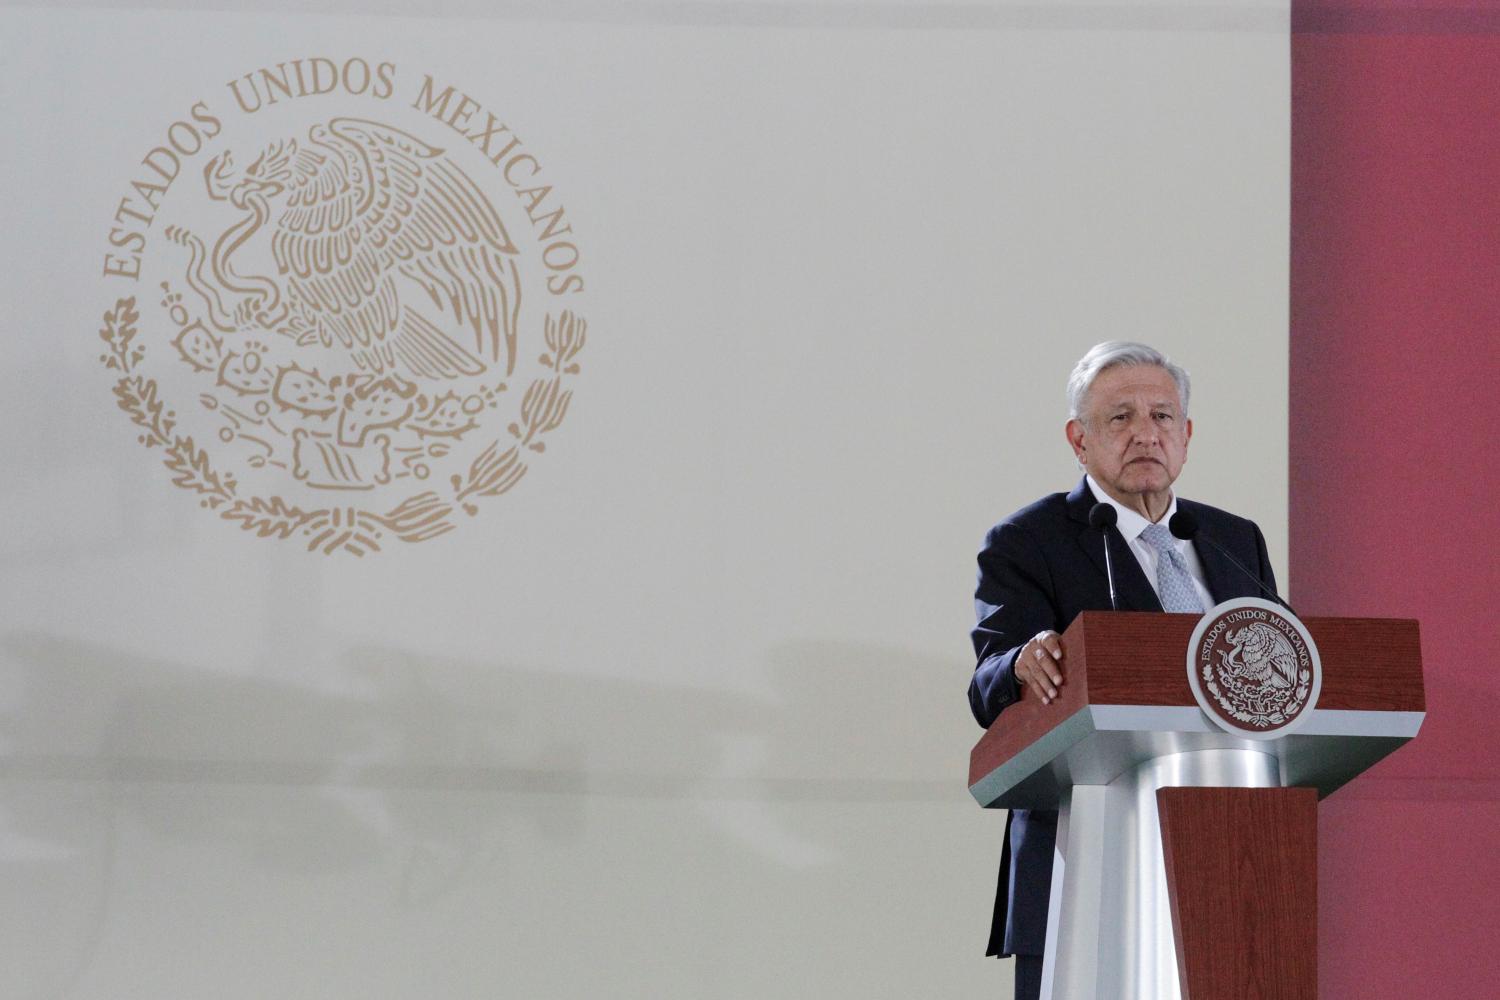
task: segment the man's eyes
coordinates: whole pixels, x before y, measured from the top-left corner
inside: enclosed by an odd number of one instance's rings
[[[1169,411],[1153,411],[1151,417],[1154,421],[1166,423],[1171,422],[1175,420],[1175,414]],[[1129,413],[1117,413],[1109,417],[1109,424],[1116,426],[1124,426],[1130,419]]]
[[[1152,419],[1159,422],[1169,422],[1175,420],[1175,414],[1169,411],[1153,411],[1151,414]],[[1130,418],[1130,414],[1121,412],[1110,416],[1108,421],[1113,425],[1122,425],[1128,422]]]

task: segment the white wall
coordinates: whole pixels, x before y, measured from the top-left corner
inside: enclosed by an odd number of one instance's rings
[[[965,792],[973,553],[994,519],[1077,478],[1062,437],[1062,380],[1094,341],[1124,336],[1155,342],[1193,371],[1197,433],[1181,492],[1254,516],[1286,565],[1287,40],[1285,7],[786,4],[503,6],[493,19],[33,9],[0,12],[7,329],[1,392],[0,638],[0,981],[23,997],[884,997],[1005,995],[1005,967],[981,959],[1003,817],[978,811]],[[182,285],[186,254],[163,237],[170,221],[217,233],[236,217],[202,196],[201,165],[229,145],[244,166],[263,142],[339,115],[374,116],[451,148],[495,204],[523,252],[522,366],[502,402],[513,409],[540,352],[541,312],[568,304],[589,320],[572,407],[520,483],[439,538],[354,557],[240,531],[180,486],[116,404],[97,329],[118,296],[137,294],[149,372],[217,463],[236,461],[172,350],[157,278]],[[560,303],[540,287],[541,253],[516,202],[474,150],[410,106],[426,72],[494,107],[537,156],[574,224],[587,291]],[[139,283],[100,274],[112,213],[166,127],[202,99],[224,126],[164,197]],[[240,114],[224,84],[259,67],[315,55],[395,63],[392,99],[331,94]],[[365,503],[259,469],[242,485],[307,506]],[[284,349],[329,371],[340,355]],[[405,496],[393,485],[368,502],[382,511]]]

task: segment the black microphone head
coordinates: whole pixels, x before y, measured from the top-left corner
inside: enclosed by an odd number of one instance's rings
[[[1196,517],[1189,511],[1179,509],[1170,520],[1169,529],[1176,538],[1184,540],[1192,540],[1196,535],[1199,529]]]
[[[1118,512],[1113,505],[1103,502],[1098,502],[1091,509],[1089,513],[1089,522],[1092,527],[1103,529],[1116,525],[1118,518]]]

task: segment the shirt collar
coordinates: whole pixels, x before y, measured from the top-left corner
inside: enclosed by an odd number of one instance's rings
[[[1107,503],[1116,509],[1118,515],[1116,528],[1127,542],[1134,542],[1147,527],[1152,523],[1135,510],[1125,507],[1108,494],[1090,475],[1086,475],[1086,483],[1097,501]],[[1177,510],[1177,503],[1174,492],[1167,509],[1159,523],[1166,525]]]

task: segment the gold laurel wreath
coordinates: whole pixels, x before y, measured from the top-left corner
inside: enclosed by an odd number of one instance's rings
[[[587,322],[569,310],[545,317],[544,338],[547,350],[538,360],[548,373],[532,380],[523,397],[519,419],[507,428],[514,443],[502,450],[500,438],[487,445],[464,474],[450,476],[451,498],[430,490],[413,495],[383,514],[349,506],[304,510],[279,497],[240,497],[234,476],[216,471],[207,452],[197,446],[190,436],[175,436],[176,416],[160,398],[156,379],[131,373],[145,355],[146,347],[135,342],[139,317],[134,296],[119,299],[104,315],[99,335],[108,349],[99,359],[106,368],[122,373],[112,389],[119,406],[142,431],[137,440],[148,448],[163,447],[174,484],[199,494],[201,505],[262,538],[305,538],[307,550],[360,556],[380,550],[380,540],[389,534],[404,542],[428,541],[456,528],[452,518],[460,508],[469,516],[477,515],[477,498],[500,496],[515,486],[528,471],[523,452],[545,452],[545,437],[562,425],[573,394],[564,384],[582,371],[576,359],[586,343]]]

